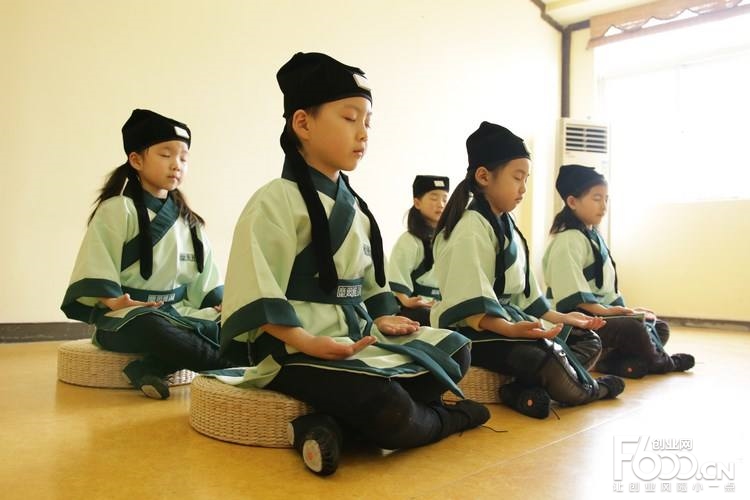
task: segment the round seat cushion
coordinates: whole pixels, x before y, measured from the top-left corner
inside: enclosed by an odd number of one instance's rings
[[[190,409],[190,425],[199,432],[213,438],[238,444],[279,448],[291,448],[287,433],[288,423],[300,416],[313,412],[312,408],[306,404],[283,394],[265,389],[243,388],[227,384],[215,378],[199,375],[193,379],[191,386]]]
[[[500,403],[499,389],[502,385],[512,382],[512,377],[471,365],[467,373],[458,385],[463,392],[466,398],[485,404]],[[457,400],[458,398],[452,393],[446,392],[443,397],[447,400]]]
[[[66,383],[88,387],[107,388],[132,388],[122,371],[126,365],[135,360],[142,358],[140,354],[114,352],[101,349],[92,343],[90,339],[80,339],[62,344],[58,349],[58,379]],[[181,370],[170,376],[170,385],[181,385],[189,383],[196,374],[189,370]]]

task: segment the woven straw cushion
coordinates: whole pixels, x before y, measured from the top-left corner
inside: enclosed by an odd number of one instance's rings
[[[103,350],[94,345],[89,338],[64,343],[58,349],[58,379],[64,382],[82,386],[104,388],[132,388],[122,372],[126,365],[143,356],[139,354],[121,353]],[[180,370],[172,375],[170,385],[180,385],[189,383],[196,374],[188,370]]]
[[[499,392],[500,386],[512,381],[511,377],[474,366],[472,366],[458,385],[464,393],[466,398],[485,404],[500,403]],[[455,400],[458,398],[453,394],[447,391],[443,397],[447,400]]]
[[[290,447],[287,435],[287,424],[296,418],[311,412],[312,408],[304,403],[282,394],[268,390],[236,387],[222,382],[212,377],[198,376],[191,383],[190,424],[195,430],[210,437],[239,444],[279,448]]]

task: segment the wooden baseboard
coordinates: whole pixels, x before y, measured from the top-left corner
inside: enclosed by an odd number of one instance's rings
[[[90,338],[94,330],[93,326],[77,322],[51,322],[49,323],[0,323],[0,343],[71,340],[85,338]],[[668,317],[662,317],[662,319],[675,326],[680,326],[750,332],[750,322],[723,320],[716,320],[692,318]]]
[[[663,317],[658,317],[671,325],[678,326],[701,328],[705,328],[737,331],[750,332],[750,322],[727,320],[692,318],[670,317]]]
[[[71,340],[85,338],[90,338],[93,332],[93,326],[84,323],[74,322],[52,322],[48,323],[0,323],[0,343],[32,342],[43,341]]]

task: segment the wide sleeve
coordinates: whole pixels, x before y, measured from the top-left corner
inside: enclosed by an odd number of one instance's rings
[[[407,232],[400,236],[392,250],[388,264],[387,273],[389,283],[392,291],[404,294],[408,296],[413,296],[413,286],[411,274],[419,265],[424,258],[424,251],[422,243],[414,236]]]
[[[298,235],[292,205],[297,202],[290,199],[280,179],[260,189],[251,199],[241,215],[235,229],[227,269],[223,303],[222,346],[237,337],[254,339],[260,326],[268,323],[290,326],[301,326],[300,320],[285,295],[297,251],[297,241]]]
[[[122,197],[113,197],[101,203],[97,209],[87,229],[79,250],[69,284],[65,294],[61,308],[68,318],[89,322],[93,322],[97,302],[99,297],[117,297],[122,295],[120,272],[123,245],[137,232],[135,210],[128,198]]]
[[[556,310],[565,313],[575,310],[580,303],[599,303],[584,273],[584,269],[594,262],[591,247],[583,234],[575,230],[568,230],[557,234],[549,243],[543,259],[543,269],[546,283],[556,304]]]
[[[442,299],[433,309],[431,316],[432,324],[445,328],[465,322],[466,317],[482,314],[511,319],[500,304],[493,288],[495,269],[495,259],[498,243],[490,225],[473,211],[467,211],[455,227],[449,239],[445,241],[443,231],[437,236],[434,246],[435,262],[433,268],[433,274],[441,291]]]

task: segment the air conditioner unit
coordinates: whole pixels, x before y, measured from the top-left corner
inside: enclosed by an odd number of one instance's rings
[[[604,175],[608,175],[610,163],[609,144],[609,129],[607,125],[588,121],[568,118],[563,118],[561,124],[561,154],[560,165],[569,164],[578,164],[595,168]]]

